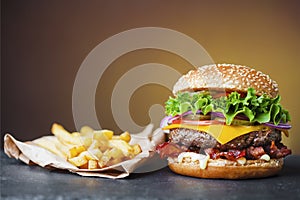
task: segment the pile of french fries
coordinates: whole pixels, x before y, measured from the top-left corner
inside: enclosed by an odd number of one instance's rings
[[[51,131],[56,137],[44,137],[33,141],[40,146],[47,149],[53,153],[66,159],[67,161],[80,168],[87,169],[97,169],[113,165],[129,159],[131,159],[141,152],[141,148],[138,144],[130,145],[129,142],[132,138],[128,132],[125,132],[120,135],[114,135],[113,131],[107,130],[94,130],[87,126],[81,128],[80,132],[75,132],[71,133],[67,131],[64,127],[58,124],[54,123],[52,126]]]

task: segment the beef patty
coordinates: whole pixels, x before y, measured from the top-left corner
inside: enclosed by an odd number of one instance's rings
[[[180,128],[171,130],[169,136],[169,140],[174,143],[185,146],[191,150],[203,150],[209,148],[216,148],[222,151],[233,149],[241,150],[251,146],[255,147],[271,145],[272,141],[278,144],[281,140],[281,131],[274,129],[264,130],[251,132],[247,134],[240,136],[225,144],[221,144],[214,138],[210,134],[200,131],[189,129]]]

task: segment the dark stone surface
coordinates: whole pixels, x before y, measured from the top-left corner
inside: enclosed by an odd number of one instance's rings
[[[224,199],[251,200],[260,199],[264,200],[273,199],[300,199],[300,156],[290,156],[286,158],[285,166],[282,172],[277,176],[262,179],[244,180],[218,180],[200,179],[173,174],[168,168],[164,168],[155,172],[139,174],[133,174],[124,179],[115,180],[99,178],[83,177],[63,171],[44,169],[38,166],[28,166],[19,161],[8,158],[1,150],[1,199],[28,199],[32,200],[37,199],[105,199],[109,200],[120,199],[209,199],[220,200]]]

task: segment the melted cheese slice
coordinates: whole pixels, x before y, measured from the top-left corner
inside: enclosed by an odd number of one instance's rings
[[[247,126],[219,125],[213,125],[199,126],[183,124],[173,124],[163,128],[163,130],[166,130],[178,128],[182,128],[191,129],[208,133],[218,141],[219,143],[224,144],[238,137],[239,136],[246,134],[250,132],[262,130],[268,128],[265,126],[260,125],[254,126]]]

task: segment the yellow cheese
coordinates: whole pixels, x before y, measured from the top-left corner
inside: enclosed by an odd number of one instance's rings
[[[268,128],[265,126],[260,125],[254,126],[246,126],[220,125],[221,124],[215,125],[209,125],[201,126],[182,124],[173,124],[163,128],[163,130],[166,130],[178,128],[184,128],[196,130],[205,132],[209,134],[216,139],[219,143],[224,144],[238,137],[239,136],[246,134],[250,132],[262,130]]]

